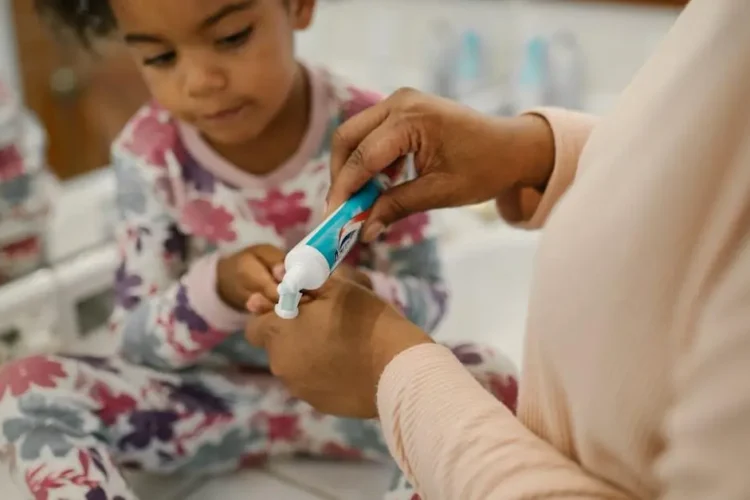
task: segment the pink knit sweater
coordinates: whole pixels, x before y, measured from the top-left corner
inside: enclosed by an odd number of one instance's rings
[[[545,225],[530,303],[518,418],[510,413],[482,389],[443,346],[424,345],[402,353],[389,364],[380,382],[378,400],[384,431],[393,454],[426,500],[606,499],[737,500],[750,498],[750,105],[750,2],[745,0],[692,0],[668,36],[622,97],[613,113],[597,124],[587,116],[552,110],[541,111],[555,131],[556,167],[546,194],[526,222],[530,227]]]

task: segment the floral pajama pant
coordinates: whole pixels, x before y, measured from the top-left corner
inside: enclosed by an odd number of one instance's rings
[[[320,414],[302,401],[290,397],[281,384],[271,376],[239,369],[222,371],[205,368],[176,373],[166,373],[128,363],[120,359],[57,355],[28,357],[0,367],[0,458],[7,462],[18,485],[31,498],[38,500],[84,499],[89,500],[137,500],[121,472],[130,469],[161,473],[216,474],[262,464],[268,457],[302,455],[335,459],[389,461],[390,457],[376,421],[345,419]],[[483,385],[511,409],[516,405],[517,386],[512,364],[490,349],[461,344],[453,352]],[[420,498],[403,478],[396,477],[387,500],[410,500]]]

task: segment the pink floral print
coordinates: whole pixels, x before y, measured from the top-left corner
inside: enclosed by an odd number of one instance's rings
[[[287,441],[291,442],[299,438],[301,431],[299,424],[300,424],[300,419],[299,415],[287,414],[282,414],[278,415],[271,415],[267,417],[268,433],[269,438],[272,442],[279,441]]]
[[[41,242],[39,237],[35,236],[31,236],[17,241],[14,241],[0,248],[0,253],[5,257],[9,259],[15,259],[33,256],[38,254],[41,250]]]
[[[206,199],[196,199],[187,203],[183,210],[182,215],[183,221],[192,231],[195,235],[206,239],[213,242],[232,242],[236,240],[237,234],[233,228],[234,216],[223,206],[216,206]]]
[[[24,165],[23,158],[14,144],[6,147],[0,147],[0,181],[8,181],[24,174]]]
[[[519,389],[517,379],[511,375],[496,373],[491,373],[487,375],[489,390],[514,413],[516,412]]]
[[[133,123],[133,127],[124,143],[124,147],[131,153],[141,157],[151,165],[159,167],[167,167],[167,162],[166,156],[168,151],[180,151],[179,145],[179,134],[176,126],[165,126],[165,118],[172,121],[163,109],[154,104],[142,110],[143,115]]]
[[[57,381],[68,377],[61,364],[44,356],[34,356],[24,359],[12,362],[0,369],[0,401],[8,394],[13,397],[17,397],[29,391],[31,387],[52,388],[56,387]]]
[[[278,234],[283,234],[287,231],[296,227],[306,225],[311,217],[312,211],[306,204],[306,194],[301,191],[295,191],[285,196],[279,189],[273,188],[268,191],[264,199],[256,200],[249,200],[248,205],[256,222],[263,227],[272,227]]]
[[[27,472],[25,479],[28,486],[35,500],[48,500],[52,492],[71,484],[80,486],[90,492],[99,489],[99,482],[90,477],[91,470],[90,467],[92,460],[88,454],[82,450],[77,453],[77,459],[78,463],[71,467],[57,473],[48,471],[41,465]],[[89,494],[85,500],[89,500]]]
[[[414,244],[421,243],[425,238],[425,231],[429,224],[429,215],[425,213],[417,213],[393,224],[389,229],[384,236],[385,241],[390,244],[405,244],[403,243]]]
[[[99,409],[97,413],[104,424],[108,426],[115,424],[120,416],[129,414],[135,410],[137,402],[134,398],[126,394],[116,394],[112,388],[102,382],[98,382],[91,388],[91,397],[97,402]]]

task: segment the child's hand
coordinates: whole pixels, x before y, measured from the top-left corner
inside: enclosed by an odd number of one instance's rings
[[[232,255],[220,259],[217,268],[217,291],[222,300],[230,306],[238,310],[246,310],[247,304],[252,295],[259,294],[268,302],[275,303],[278,299],[277,289],[285,255],[283,251],[270,245],[258,245],[249,247]]]
[[[372,291],[372,282],[367,274],[361,271],[355,267],[347,264],[342,264],[334,271],[333,276],[340,280],[353,283]],[[262,292],[252,294],[247,303],[247,307],[250,312],[257,315],[265,314],[273,310],[275,302],[270,300]],[[279,281],[283,279],[284,270],[282,266],[274,269],[274,277]],[[310,300],[310,294],[305,294],[302,299],[302,304]]]

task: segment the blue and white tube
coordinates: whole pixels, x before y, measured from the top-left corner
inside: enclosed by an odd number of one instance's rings
[[[371,180],[333,213],[288,253],[285,259],[285,275],[278,289],[280,299],[275,308],[276,315],[284,319],[293,319],[297,317],[299,304],[303,290],[315,290],[321,287],[358,241],[361,230],[369,215],[370,210],[382,191],[382,184],[380,180]]]

